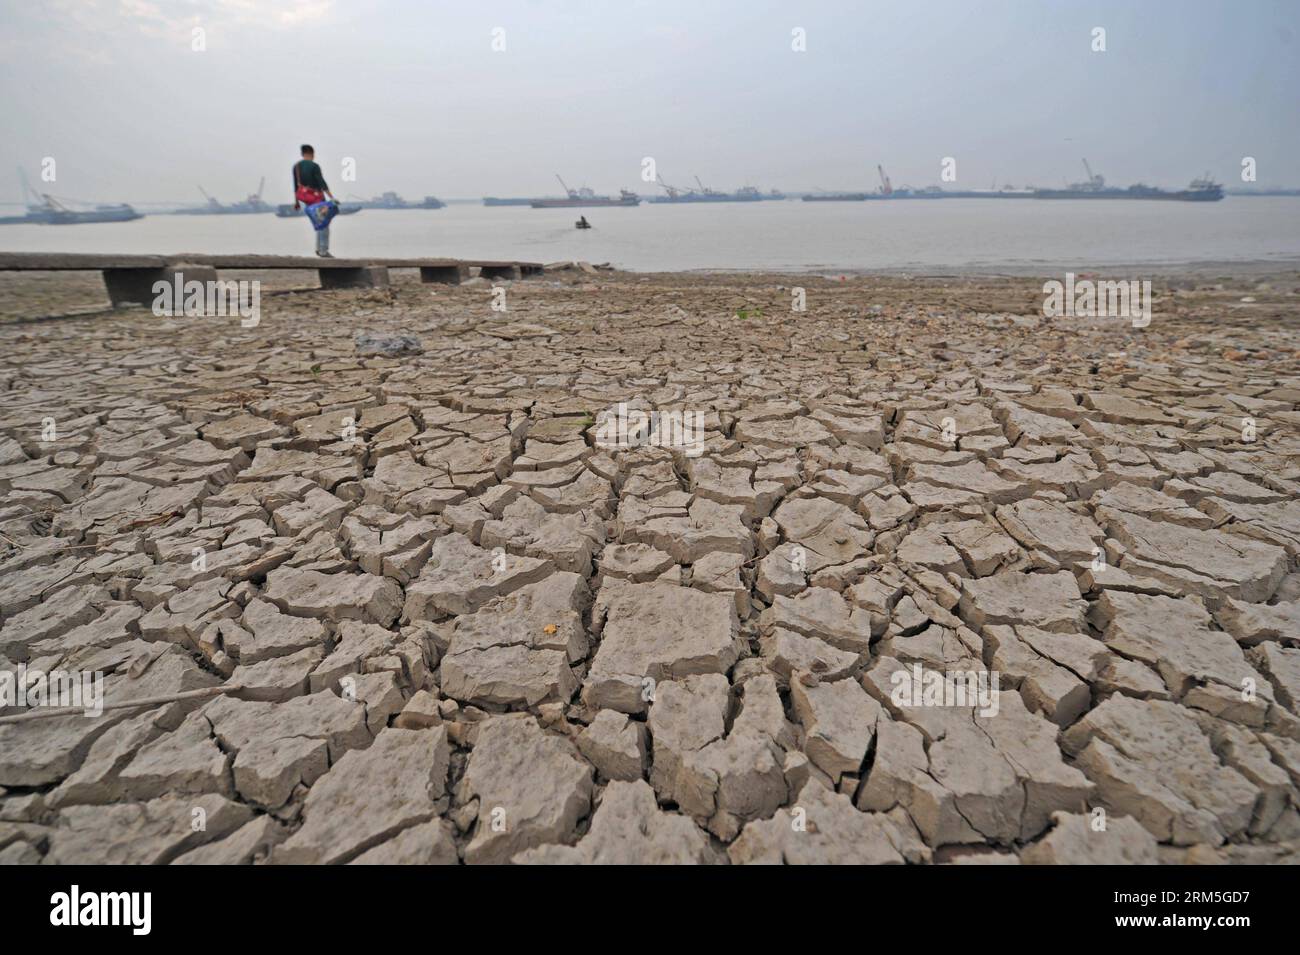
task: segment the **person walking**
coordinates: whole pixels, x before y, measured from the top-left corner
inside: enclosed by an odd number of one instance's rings
[[[329,251],[329,223],[337,209],[337,204],[324,178],[319,165],[314,160],[314,147],[304,143],[301,147],[301,160],[293,165],[293,176],[295,200],[294,205],[295,212],[304,204],[316,230],[316,254],[321,257],[333,257]],[[316,205],[328,201],[333,208],[313,209]]]

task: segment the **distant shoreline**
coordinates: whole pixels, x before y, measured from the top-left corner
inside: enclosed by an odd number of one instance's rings
[[[641,270],[616,267],[621,271],[637,274],[676,274],[699,275],[707,274],[821,276],[834,278],[841,275],[856,277],[867,276],[933,278],[1016,278],[1057,277],[1067,270],[1075,273],[1104,272],[1107,277],[1203,277],[1208,273],[1229,277],[1252,276],[1300,271],[1300,257],[1272,260],[1205,260],[1201,261],[1106,264],[1068,263],[1033,265],[937,265],[895,266],[880,268],[834,268],[821,266],[773,268],[717,268],[705,267],[680,270]]]

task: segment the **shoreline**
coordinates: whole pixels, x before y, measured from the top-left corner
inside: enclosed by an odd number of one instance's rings
[[[764,275],[875,276],[902,278],[1015,278],[1056,277],[1066,271],[1101,273],[1121,277],[1147,277],[1182,276],[1205,272],[1252,276],[1272,272],[1300,271],[1299,255],[1260,259],[1197,259],[1170,261],[1104,262],[962,263],[952,264],[910,263],[881,267],[838,267],[826,264],[733,267],[702,265],[673,269],[636,268],[605,261],[570,259],[550,260],[547,265],[575,266],[582,262],[604,272],[611,271],[636,275],[705,275],[718,274],[748,276]],[[48,252],[52,254],[105,254],[98,250],[74,250],[6,249],[0,246],[0,252]],[[177,257],[187,254],[207,254],[193,248],[177,251],[128,252],[125,256],[153,254]],[[418,258],[425,254],[413,251],[399,256],[358,254],[345,256],[358,259],[403,257]],[[274,252],[248,254],[279,255]],[[479,258],[500,258],[488,255]]]
[[[414,269],[390,269],[392,290],[425,290],[436,299],[478,295],[500,283],[528,296],[545,289],[585,288],[601,290],[605,307],[617,309],[619,298],[634,289],[673,288],[675,294],[727,287],[742,299],[770,308],[797,287],[824,290],[840,289],[871,297],[868,304],[886,306],[940,306],[959,300],[983,300],[1000,303],[994,310],[1032,316],[1041,314],[1044,281],[1061,281],[1069,270],[1077,277],[1110,280],[1150,280],[1156,296],[1203,296],[1227,309],[1270,306],[1286,311],[1300,287],[1300,262],[1285,266],[1259,261],[1247,263],[1210,263],[1154,269],[1138,266],[1115,270],[1094,268],[1005,270],[997,272],[941,270],[787,271],[706,269],[660,272],[638,272],[582,262],[551,262],[541,277],[504,283],[475,277],[458,286],[422,285]],[[116,312],[110,307],[99,271],[58,272],[0,272],[0,323],[40,321],[134,314],[132,309]],[[341,293],[320,290],[316,270],[222,270],[222,280],[257,280],[264,295],[322,296],[325,304]]]
[[[877,268],[832,269],[814,266],[798,269],[735,269],[704,267],[664,272],[618,269],[634,274],[709,274],[772,275],[877,276],[926,279],[939,278],[1012,278],[1059,277],[1064,271],[1099,273],[1103,272],[1109,277],[1137,277],[1148,278],[1183,277],[1202,271],[1233,276],[1253,276],[1292,271],[1300,272],[1300,256],[1280,259],[1212,260],[1193,260],[1174,262],[1154,262],[1053,265],[1048,264],[998,265],[958,265],[944,266],[924,265]]]

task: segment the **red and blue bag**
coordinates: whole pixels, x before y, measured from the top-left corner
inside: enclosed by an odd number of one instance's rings
[[[308,206],[319,203],[325,199],[324,192],[299,184],[296,189],[295,198],[301,203]]]
[[[305,211],[316,231],[320,231],[326,228],[337,213],[339,207],[336,200],[320,201],[307,205]]]

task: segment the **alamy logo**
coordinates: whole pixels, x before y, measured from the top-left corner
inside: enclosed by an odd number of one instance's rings
[[[1066,272],[1064,283],[1053,279],[1043,283],[1043,315],[1049,318],[1065,317],[1070,318],[1129,318],[1136,329],[1143,329],[1151,324],[1151,281],[1134,279],[1129,282],[1094,282],[1087,278],[1077,283],[1073,272]]]
[[[185,280],[183,272],[177,271],[170,280],[160,279],[153,284],[154,299],[152,309],[155,316],[164,317],[184,315],[190,317],[239,315],[242,328],[256,328],[260,322],[260,280],[213,281]]]
[[[78,885],[73,884],[69,892],[59,892],[52,895],[50,921],[52,926],[131,926],[134,936],[148,935],[151,930],[151,892],[81,892]]]
[[[700,411],[646,411],[630,407],[624,402],[620,402],[617,407],[600,413],[596,434],[596,444],[598,448],[613,450],[641,447],[681,448],[686,457],[700,457],[704,450],[704,413]]]
[[[1130,319],[1134,328],[1142,328],[1148,326],[1152,317],[1151,284],[1150,280],[1108,281],[1076,280],[1074,273],[1066,273],[1065,283],[1052,279],[1043,284],[1044,301],[1043,311],[1044,317],[1105,317]]]
[[[24,664],[19,664],[15,670],[0,670],[0,708],[12,706],[22,709],[35,707],[81,708],[87,717],[98,717],[103,711],[103,689],[104,673],[97,671],[50,670],[30,669]]]
[[[927,707],[976,708],[981,717],[995,717],[1000,710],[999,697],[998,672],[985,670],[963,670],[943,671],[927,669],[915,662],[910,669],[900,669],[891,674],[891,700],[898,708]]]

